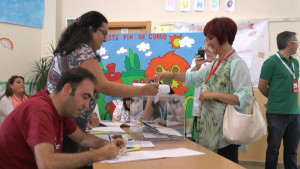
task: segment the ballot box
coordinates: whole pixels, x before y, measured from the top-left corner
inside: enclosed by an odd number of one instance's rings
[[[186,114],[185,103],[185,96],[178,95],[161,94],[157,96],[145,96],[133,97],[131,101],[130,112],[130,122],[131,124],[130,131],[142,135],[142,140],[185,140],[185,118]]]

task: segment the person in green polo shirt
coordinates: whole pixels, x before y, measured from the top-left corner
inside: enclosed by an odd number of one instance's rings
[[[279,149],[283,138],[284,154],[284,163],[285,169],[297,169],[297,151],[299,143],[300,133],[300,117],[298,95],[299,89],[298,85],[299,71],[299,63],[292,55],[296,54],[299,44],[295,32],[284,31],[277,35],[277,44],[279,51],[265,61],[262,67],[260,77],[258,88],[262,94],[268,98],[267,109],[268,136],[267,141],[268,145],[266,155],[265,169],[276,169],[278,160]]]

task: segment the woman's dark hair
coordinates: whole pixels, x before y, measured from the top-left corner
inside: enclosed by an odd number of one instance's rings
[[[10,85],[14,85],[13,84],[17,78],[21,78],[23,81],[24,83],[24,78],[22,76],[15,75],[11,76],[8,80],[6,85],[6,89],[4,95],[3,94],[0,98],[0,100],[5,96],[7,96],[8,97],[13,95],[13,92],[11,88],[10,89]],[[26,92],[23,93],[27,96],[28,96],[26,93]]]
[[[77,21],[72,24],[72,25],[68,26],[61,36],[61,38],[55,50],[54,51],[54,55],[60,54],[59,55],[67,54],[71,53],[74,49],[79,48],[81,44],[86,43],[87,43],[92,40],[92,35],[89,29],[89,25],[93,27],[93,31],[96,32],[98,28],[102,26],[103,22],[108,24],[108,22],[104,15],[96,11],[91,11],[84,14],[75,20]]]
[[[91,80],[95,85],[96,83],[96,79],[94,75],[91,72],[84,68],[78,67],[77,68],[73,68],[63,73],[62,76],[58,82],[57,86],[55,90],[56,93],[59,93],[62,89],[66,83],[68,83],[70,84],[72,88],[72,93],[70,94],[74,96],[74,95],[78,85],[83,81],[86,79],[87,79]]]
[[[226,43],[227,40],[229,44],[232,45],[235,38],[235,36],[237,32],[237,26],[235,22],[231,19],[226,17],[219,17],[221,18],[216,17],[207,23],[204,28],[204,34],[205,36],[210,35],[216,36],[217,40],[218,38],[219,45],[222,45]]]
[[[130,111],[130,107],[127,107],[126,102],[127,100],[131,100],[131,98],[129,97],[125,97],[127,98],[123,98],[123,106],[126,111]]]

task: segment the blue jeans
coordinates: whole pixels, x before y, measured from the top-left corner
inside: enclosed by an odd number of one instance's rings
[[[300,135],[300,115],[286,114],[273,114],[267,113],[268,132],[268,136],[267,140],[268,144],[266,155],[265,169],[277,169],[278,157],[279,151],[282,139],[283,139],[284,153],[284,163],[285,169],[297,169],[297,151],[299,143]]]

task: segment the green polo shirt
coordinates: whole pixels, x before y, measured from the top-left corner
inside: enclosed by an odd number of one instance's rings
[[[276,54],[272,56],[264,62],[261,71],[260,78],[267,80],[270,80],[269,85],[268,98],[267,113],[282,114],[300,114],[299,109],[298,97],[298,93],[294,93],[293,86],[293,81],[298,81],[299,75],[299,64],[297,60],[291,56],[290,58],[290,62],[282,55],[278,52],[281,58],[290,68],[296,74],[296,79],[293,79],[292,75],[281,61]],[[293,69],[292,62],[294,65],[294,71]]]

